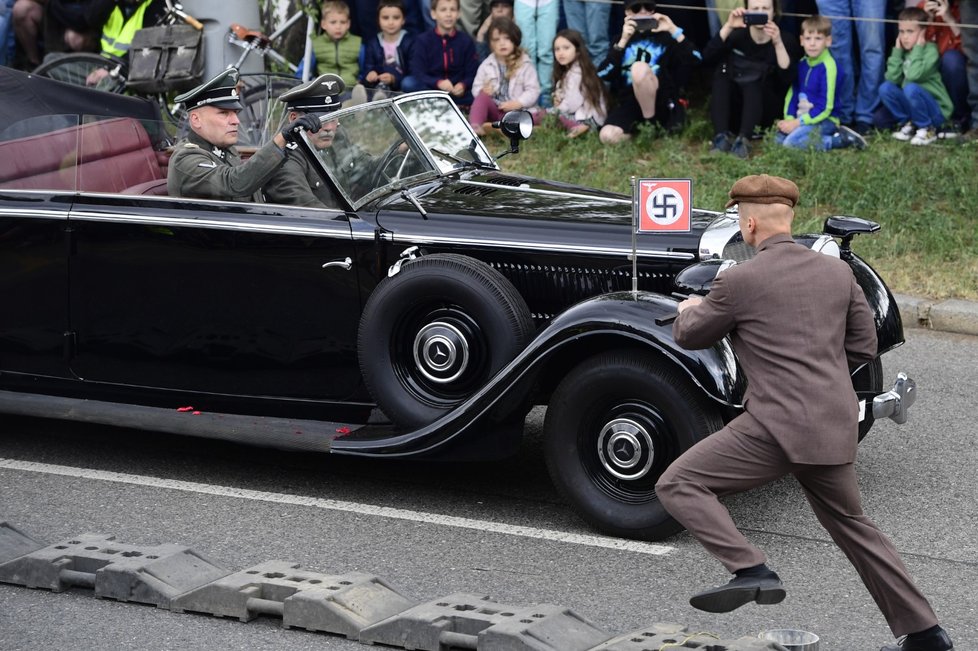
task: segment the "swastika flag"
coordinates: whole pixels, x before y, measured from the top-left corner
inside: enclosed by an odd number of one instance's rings
[[[691,228],[692,188],[692,179],[638,179],[638,232],[689,232]]]

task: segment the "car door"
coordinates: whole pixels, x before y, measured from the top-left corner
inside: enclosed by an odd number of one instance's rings
[[[74,158],[65,155],[75,147],[73,133],[79,119],[72,115],[46,115],[29,117],[0,127],[0,295],[4,303],[0,311],[0,381],[5,387],[28,381],[28,386],[38,388],[37,382],[25,376],[70,377],[66,359],[71,339],[65,336],[68,329],[68,277],[66,239],[67,218],[75,187]]]
[[[355,344],[360,308],[357,257],[348,218],[342,211],[156,197],[82,195],[71,212],[71,328],[77,339],[77,349],[70,368],[85,381],[232,396],[264,396],[335,401],[353,394],[359,383]]]
[[[68,324],[67,298],[68,294],[68,279],[65,235],[70,197],[51,197],[49,193],[22,193],[0,189],[0,293],[4,306],[0,311],[0,375],[4,375],[4,385],[11,381],[10,373],[63,377],[69,374],[65,359],[65,334]]]

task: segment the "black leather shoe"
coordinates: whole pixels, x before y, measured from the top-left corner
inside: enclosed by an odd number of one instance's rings
[[[953,645],[946,631],[939,627],[937,630],[927,634],[912,634],[904,637],[894,645],[887,645],[882,647],[880,651],[953,651]]]
[[[779,603],[785,599],[786,592],[781,581],[776,573],[772,572],[764,577],[736,577],[724,585],[694,595],[690,600],[690,604],[697,609],[713,613],[723,613],[732,611],[748,603],[753,602],[764,605],[770,605]]]

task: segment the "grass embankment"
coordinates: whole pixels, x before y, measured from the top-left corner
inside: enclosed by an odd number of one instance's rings
[[[820,232],[825,216],[844,214],[877,221],[884,227],[877,234],[857,237],[852,247],[880,273],[894,292],[934,298],[978,299],[978,147],[939,142],[917,148],[883,133],[869,137],[869,147],[865,151],[841,150],[824,153],[789,150],[768,139],[753,142],[753,156],[747,161],[708,152],[712,129],[704,117],[694,116],[683,135],[666,137],[649,129],[617,148],[601,146],[595,133],[571,141],[550,122],[537,129],[518,155],[503,158],[499,163],[509,171],[628,193],[630,177],[693,178],[694,205],[709,209],[722,209],[732,182],[744,175],[765,173],[795,180],[801,191],[794,232]]]

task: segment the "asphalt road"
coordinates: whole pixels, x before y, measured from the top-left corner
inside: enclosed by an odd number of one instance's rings
[[[731,639],[770,628],[804,628],[822,636],[821,651],[872,651],[891,639],[885,622],[848,563],[817,523],[792,479],[727,501],[736,520],[767,553],[787,584],[788,598],[779,606],[748,606],[725,616],[702,613],[687,605],[689,594],[727,579],[723,570],[685,533],[656,546],[636,545],[620,550],[595,545],[591,532],[556,495],[547,478],[539,446],[540,411],[528,417],[528,439],[519,457],[505,462],[458,465],[378,462],[283,453],[138,431],[0,416],[0,457],[17,467],[0,467],[0,518],[51,544],[84,532],[114,534],[119,542],[142,545],[181,542],[233,571],[272,559],[297,562],[305,570],[328,573],[363,571],[380,575],[413,599],[424,602],[458,592],[488,595],[500,603],[517,606],[551,603],[569,607],[610,633],[619,634],[669,620]],[[978,338],[910,330],[907,345],[883,358],[887,378],[904,369],[918,381],[920,394],[908,424],[878,423],[861,447],[858,468],[866,511],[892,539],[961,651],[978,650],[978,514],[978,454],[971,405],[978,382]],[[264,618],[248,623],[96,599],[80,588],[59,594],[0,584],[0,649],[300,649],[361,650],[367,647],[342,638],[280,628],[276,620]],[[582,536],[557,541],[552,532]],[[78,469],[102,471],[84,478]]]

